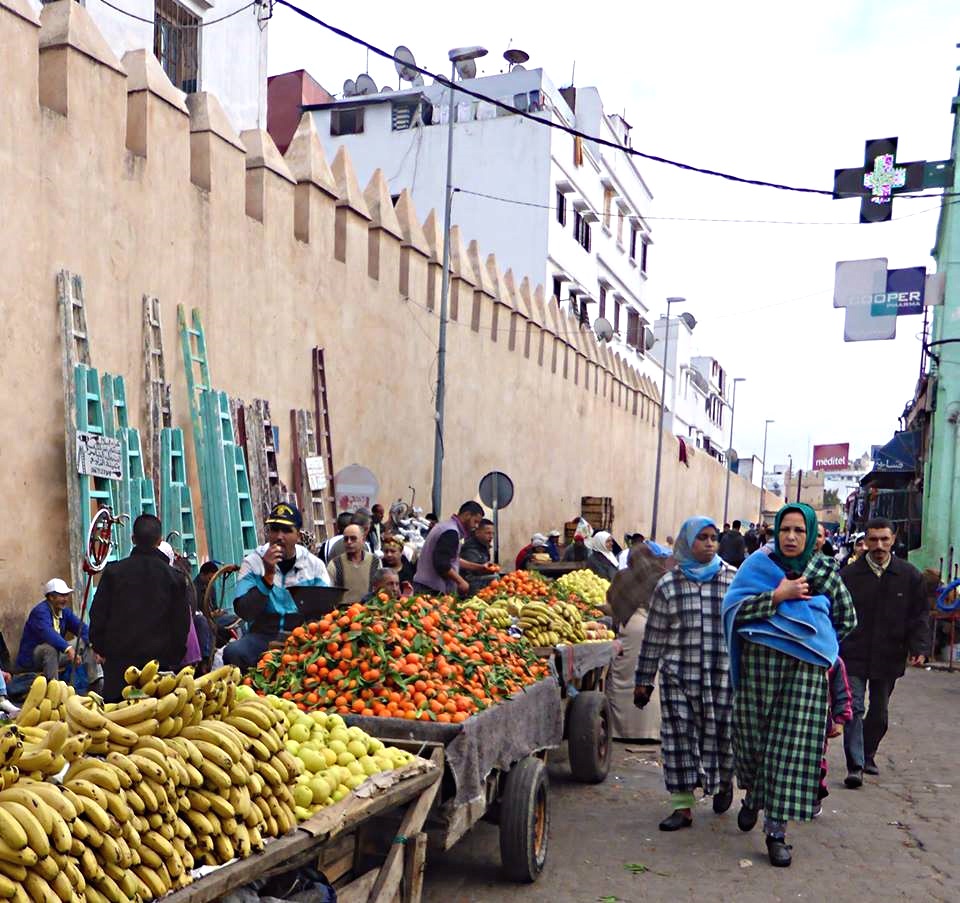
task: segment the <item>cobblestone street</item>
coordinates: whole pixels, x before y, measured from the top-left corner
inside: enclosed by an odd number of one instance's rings
[[[957,838],[960,825],[960,774],[956,772],[955,754],[960,745],[960,675],[936,671],[911,671],[899,682],[891,703],[891,726],[878,755],[881,776],[867,779],[862,791],[844,789],[842,741],[834,740],[830,753],[830,794],[818,821],[790,829],[795,859],[791,869],[773,870],[768,863],[760,829],[746,836],[736,829],[737,801],[726,816],[714,816],[708,803],[699,807],[693,829],[666,836],[656,829],[666,810],[656,746],[616,745],[614,764],[607,782],[595,787],[570,782],[565,761],[558,756],[552,765],[552,821],[547,869],[534,886],[512,886],[500,880],[497,828],[484,822],[448,853],[429,856],[425,903],[484,903],[496,901],[604,903],[707,899],[749,901],[827,900],[838,901],[879,900],[954,901],[960,898]]]

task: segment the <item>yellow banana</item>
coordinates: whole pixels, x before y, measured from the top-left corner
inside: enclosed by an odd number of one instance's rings
[[[99,786],[81,777],[68,781],[64,786],[79,796],[85,799],[91,799],[97,803],[100,807],[105,809],[107,805],[106,796],[106,792]]]
[[[28,837],[25,830],[17,818],[2,805],[0,805],[0,839],[14,850],[21,850],[28,846]]]
[[[49,839],[36,815],[25,806],[17,802],[8,801],[3,804],[6,809],[20,824],[27,835],[28,847],[36,853],[38,857],[48,856],[51,850]]]
[[[55,762],[56,758],[55,754],[49,749],[42,749],[34,747],[26,747],[23,752],[18,761],[18,766],[21,772],[42,772],[46,773],[51,769]]]
[[[137,766],[144,778],[149,778],[162,784],[166,778],[166,773],[164,768],[157,764],[154,760],[139,753],[131,753],[129,757],[132,762]]]
[[[157,870],[144,865],[134,867],[133,871],[142,882],[147,886],[152,897],[158,899],[166,895],[170,889],[162,880]]]
[[[29,712],[39,707],[41,701],[46,697],[47,687],[47,679],[42,675],[38,675],[33,682],[21,708],[21,715],[25,712]]]
[[[234,765],[234,759],[226,750],[218,747],[213,744],[201,739],[194,739],[194,744],[208,762],[211,762],[227,772]]]
[[[136,684],[143,688],[152,681],[157,675],[159,671],[159,662],[156,660],[150,660],[141,670]]]
[[[73,895],[73,888],[65,870],[58,869],[56,874],[53,879],[48,881],[50,887],[62,903],[70,903]]]
[[[36,903],[59,903],[59,898],[50,887],[46,880],[34,871],[28,871],[26,879],[24,883],[24,888],[30,900]]]
[[[106,756],[106,761],[117,769],[125,773],[131,782],[131,786],[136,786],[142,779],[142,775],[135,763],[132,762],[128,756],[110,751]]]
[[[205,759],[199,769],[205,780],[214,787],[223,790],[227,790],[231,786],[232,780],[228,773],[213,763]]]
[[[104,807],[100,806],[96,800],[88,797],[83,798],[84,817],[90,824],[94,828],[102,834],[105,835],[111,830],[112,824],[110,817]]]
[[[116,704],[112,710],[108,709],[104,713],[106,718],[116,724],[123,726],[128,726],[155,717],[158,707],[158,700],[154,698],[146,698],[129,703]]]
[[[18,884],[22,884],[26,876],[26,867],[22,865],[17,865],[6,861],[0,860],[0,875],[10,879]]]
[[[246,718],[259,726],[261,730],[269,730],[277,723],[272,715],[273,711],[267,703],[250,700],[239,704],[234,709],[232,714]]]
[[[131,665],[124,671],[124,681],[129,686],[134,686],[139,683],[140,675],[140,669],[135,666]]]
[[[88,731],[100,731],[105,728],[109,729],[108,722],[105,716],[101,712],[88,708],[82,701],[83,697],[73,696],[66,700],[66,710],[68,718]]]
[[[158,698],[168,697],[174,690],[177,686],[178,676],[174,673],[170,672],[161,674],[157,689],[157,694]]]
[[[106,791],[116,793],[121,790],[121,783],[118,775],[111,767],[99,762],[96,766],[87,769],[83,771],[81,779],[97,786]],[[68,783],[71,779],[67,777]]]

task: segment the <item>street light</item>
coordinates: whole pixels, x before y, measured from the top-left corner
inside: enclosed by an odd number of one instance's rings
[[[728,511],[730,484],[731,467],[730,466],[729,453],[733,446],[733,434],[735,410],[736,391],[738,383],[745,381],[745,378],[740,377],[733,379],[733,388],[731,405],[730,434],[730,439],[726,463],[727,470],[726,477],[723,522],[728,523]]]
[[[759,508],[758,527],[763,521],[763,498],[764,488],[765,466],[767,448],[768,426],[776,421],[768,418],[765,422],[763,448],[762,457],[761,480],[761,487]]]
[[[671,306],[675,303],[684,303],[686,299],[679,297],[669,297],[667,301],[667,307],[663,361],[663,369],[661,391],[661,399],[655,473],[655,480],[652,513],[651,538],[655,542],[657,538],[657,527],[661,474],[664,414],[666,400],[665,396],[670,337],[670,314]]]
[[[453,193],[452,180],[452,171],[455,106],[455,95],[454,86],[459,64],[485,56],[488,51],[479,46],[452,49],[448,54],[451,65],[448,123],[448,139],[446,169],[444,218],[444,242],[442,262],[442,281],[437,359],[437,384],[435,414],[435,438],[432,495],[433,512],[442,518],[442,487],[444,444],[443,435],[444,421],[446,333],[450,276],[450,237]]]

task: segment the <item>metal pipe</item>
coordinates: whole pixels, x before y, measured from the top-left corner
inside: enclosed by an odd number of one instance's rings
[[[763,520],[764,483],[766,454],[767,450],[768,429],[770,424],[776,422],[768,418],[765,422],[763,447],[762,456],[762,462],[761,485],[758,522],[758,527],[762,524]]]
[[[432,493],[432,508],[437,518],[442,518],[442,489],[444,446],[443,430],[444,426],[446,338],[450,275],[450,237],[452,206],[452,172],[455,101],[454,83],[456,75],[456,63],[452,62],[451,69],[448,122],[448,137],[445,188],[444,227],[444,242],[442,258],[442,277],[437,358],[437,382],[435,406],[435,436]]]
[[[662,382],[661,387],[661,398],[655,473],[654,493],[652,510],[651,539],[656,542],[657,536],[657,528],[662,461],[663,428],[666,399],[666,381],[669,351],[670,333],[670,311],[673,303],[683,303],[686,299],[678,297],[667,298],[667,310],[664,346]]]
[[[730,485],[731,468],[728,454],[726,457],[726,471],[725,492],[723,518],[724,525],[728,522],[728,512]],[[735,405],[737,384],[746,378],[736,377],[733,381],[733,388],[731,406],[730,437],[728,452],[733,448],[733,435],[735,411]]]

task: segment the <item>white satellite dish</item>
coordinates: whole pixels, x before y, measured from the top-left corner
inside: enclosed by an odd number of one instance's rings
[[[414,78],[410,84],[414,87],[424,87],[424,79],[422,75],[418,73]]]
[[[414,56],[410,49],[403,45],[399,45],[395,50],[393,55],[397,73],[403,81],[412,82],[420,75],[415,69],[416,64]]]
[[[343,85],[343,96],[346,97],[355,96],[357,92],[355,80],[351,79],[347,79]]]
[[[381,88],[380,93],[384,94],[393,93],[393,87],[388,85]]]
[[[471,79],[475,77],[477,70],[476,60],[472,59],[456,61],[456,70],[462,80]]]
[[[727,449],[725,453],[728,463],[732,465],[737,463],[738,459],[738,455],[735,449],[734,450],[732,447]]]
[[[697,325],[697,321],[694,315],[688,312],[684,312],[679,315],[679,317],[692,332]]]
[[[656,341],[653,331],[648,327],[643,327],[643,345],[645,351],[650,351],[653,347]]]
[[[509,49],[503,53],[504,59],[509,63],[510,69],[517,68],[523,69],[522,64],[529,60],[529,54],[522,50],[518,49]]]
[[[594,330],[598,340],[607,342],[611,340],[614,334],[612,324],[605,317],[599,317],[594,323]]]
[[[372,95],[378,93],[378,87],[372,78],[366,74],[361,74],[356,81],[356,95],[363,96]]]

